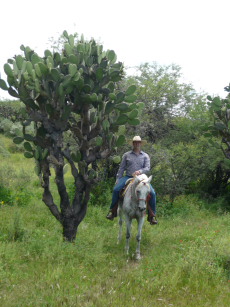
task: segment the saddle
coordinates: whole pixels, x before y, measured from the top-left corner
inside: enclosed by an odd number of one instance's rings
[[[120,199],[123,199],[129,186],[134,182],[135,178],[129,178],[126,182],[124,188],[120,191],[119,196]]]

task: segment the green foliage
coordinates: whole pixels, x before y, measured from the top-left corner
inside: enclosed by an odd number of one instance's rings
[[[134,85],[133,85],[129,86],[129,87],[126,91],[125,93],[127,97],[128,96],[129,96],[133,94],[133,92],[134,94],[136,90],[136,86]]]
[[[28,205],[29,201],[30,202],[32,195],[32,193],[25,188],[24,187],[15,189],[12,186],[8,187],[1,184],[0,189],[0,206],[6,205],[15,206],[15,205],[22,206]]]
[[[153,167],[152,172],[154,180],[153,184],[157,192],[163,195],[170,195],[171,201],[173,201],[174,197],[182,193],[204,193],[205,187],[204,182],[211,188],[208,194],[213,196],[214,187],[218,187],[216,180],[211,174],[215,173],[220,163],[223,164],[223,169],[225,173],[228,169],[228,165],[224,165],[224,158],[220,147],[214,149],[209,142],[209,139],[204,136],[203,125],[211,122],[211,118],[202,101],[199,101],[190,111],[187,117],[177,116],[172,122],[172,128],[168,131],[167,135],[154,146],[154,152],[150,145],[146,150],[150,153]],[[213,136],[213,142],[217,141]],[[199,111],[203,109],[202,113]]]
[[[37,175],[45,181],[41,184],[44,189],[43,200],[57,220],[62,224],[64,229],[63,234],[68,241],[74,241],[78,225],[84,217],[87,206],[89,191],[97,176],[94,168],[97,164],[97,160],[108,158],[111,154],[116,152],[116,148],[126,143],[125,135],[117,134],[120,125],[139,125],[138,112],[133,112],[140,107],[135,103],[137,97],[134,94],[136,87],[132,86],[121,92],[119,82],[124,78],[124,67],[122,63],[117,61],[116,53],[112,50],[104,51],[102,46],[93,39],[86,41],[82,35],[80,39],[75,35],[69,35],[65,30],[61,38],[63,48],[58,52],[45,50],[43,57],[27,46],[21,45],[22,55],[16,55],[3,66],[7,77],[7,83],[0,79],[0,86],[6,90],[12,96],[20,99],[24,105],[28,116],[22,123],[22,134],[17,134],[13,142],[25,149],[24,157],[29,159],[34,158],[36,162],[34,169]],[[78,186],[74,194],[79,193],[78,197],[74,197],[70,204],[63,176],[67,173],[66,161],[71,165],[71,173]],[[60,195],[60,207],[52,201],[54,191],[50,192],[49,186],[50,182],[48,178],[52,175],[50,166],[54,167],[57,189]],[[72,144],[64,143],[65,134],[70,136]],[[28,131],[31,122],[34,126],[34,132]],[[74,213],[70,219],[67,213],[70,209]],[[67,227],[75,220],[71,232]]]
[[[13,137],[16,136],[21,136],[22,134],[22,125],[19,123],[14,123],[10,120],[6,118],[5,119],[1,119],[0,117],[0,131],[6,135],[7,136]]]
[[[104,181],[99,182],[92,190],[89,204],[95,206],[100,206],[108,208],[110,205],[112,197],[112,190],[114,183],[114,178],[111,178]]]
[[[187,218],[185,217],[191,214],[196,214],[201,208],[204,209],[209,209],[207,206],[208,203],[197,195],[193,194],[191,195],[187,195],[183,194],[185,195],[176,196],[173,203],[171,202],[170,197],[166,196],[164,197],[160,197],[157,203],[157,214],[159,217],[159,219],[164,218],[172,218],[181,217]],[[215,214],[217,211],[216,209]]]
[[[114,156],[113,158],[113,162],[117,164],[121,162],[121,160],[120,156]]]
[[[124,143],[125,145],[126,140],[124,135],[120,135],[117,140],[116,145],[117,147],[118,145],[118,147],[123,145]]]
[[[76,154],[74,153],[71,154],[71,156],[74,162],[79,162],[81,159],[81,153],[78,151]]]
[[[6,149],[3,143],[0,142],[0,156],[3,157],[9,157],[10,155],[10,154],[9,150]]]
[[[128,93],[130,92],[131,96],[127,96],[125,100],[127,103],[133,99],[140,103],[139,111],[142,107],[142,112],[139,112],[138,118],[141,124],[137,129],[129,128],[130,134],[134,133],[145,136],[149,141],[154,143],[164,139],[173,126],[173,119],[178,116],[182,116],[188,112],[197,102],[200,106],[203,100],[205,101],[202,95],[198,95],[190,84],[181,83],[181,68],[176,65],[161,66],[154,62],[155,63],[145,63],[136,68],[136,73],[132,76],[128,76],[123,87],[128,87]],[[135,84],[136,88],[135,95],[133,95],[132,90],[135,87],[130,84]],[[128,122],[132,125],[135,125],[136,119],[133,121]]]
[[[17,56],[15,62],[13,59],[9,62],[16,63],[16,68],[13,75],[13,70],[9,64],[4,65],[9,77],[15,78],[12,85],[18,90],[18,94],[25,105],[30,106],[32,109],[41,107],[40,103],[45,99],[49,101],[50,97],[46,87],[43,88],[44,82],[50,82],[50,77],[53,81],[53,85],[58,88],[62,87],[71,95],[75,95],[72,97],[74,104],[78,100],[79,108],[85,100],[87,104],[87,93],[93,97],[94,107],[96,108],[98,103],[102,97],[102,102],[108,99],[116,88],[106,87],[110,79],[116,82],[122,79],[123,71],[123,67],[121,63],[114,63],[116,57],[114,51],[103,52],[102,46],[97,45],[95,41],[91,40],[90,42],[75,42],[76,50],[67,43],[64,44],[64,51],[63,55],[59,55],[59,59],[57,62],[57,53],[53,54],[47,50],[45,52],[45,57],[41,58],[33,51],[29,47],[23,48],[25,58]],[[58,103],[65,104],[64,100],[63,91],[57,92]],[[128,96],[135,92],[135,85],[127,90],[126,95]],[[73,92],[75,87],[80,83],[82,84],[78,93]],[[72,111],[79,113],[80,110],[72,108]],[[74,56],[76,57],[76,63],[71,62]],[[104,86],[103,95],[100,94],[101,88]],[[24,70],[25,69],[28,74],[25,79]],[[36,91],[34,97],[30,94],[35,90]],[[71,36],[67,38],[73,43]],[[26,66],[23,70],[23,63],[26,63]],[[17,62],[21,62],[18,68]],[[119,110],[119,102],[116,106]],[[110,70],[106,69],[109,65]],[[70,118],[68,114],[66,119]],[[76,98],[73,97],[77,94]],[[94,79],[96,76],[96,82]]]
[[[198,151],[198,149],[193,146],[185,146],[181,143],[177,144],[171,150],[157,148],[157,149],[152,159],[152,162],[155,166],[153,171],[154,175],[154,186],[159,193],[165,195],[169,195],[172,203],[175,197],[175,196],[184,193],[187,186],[190,181],[197,177],[202,166],[202,154],[204,153]]]
[[[80,143],[83,137],[94,145],[91,151],[99,157],[98,151],[103,151],[107,147],[111,150],[116,146],[121,146],[126,142],[125,135],[116,134],[120,125],[128,124],[135,126],[139,124],[138,115],[139,105],[135,103],[137,97],[135,96],[136,86],[132,85],[122,92],[117,84],[124,76],[124,68],[122,62],[116,62],[116,53],[112,50],[104,51],[102,46],[93,39],[89,41],[80,39],[75,35],[69,35],[65,30],[60,40],[63,45],[62,51],[56,53],[45,49],[44,56],[40,56],[29,47],[21,46],[24,55],[16,55],[13,59],[9,59],[4,68],[7,75],[7,86],[9,94],[20,98],[26,108],[27,113],[33,115],[28,121],[36,123],[36,128],[33,134],[29,134],[27,122],[23,122],[23,136],[26,141],[24,145],[26,158],[37,157],[36,149],[33,153],[33,148],[39,145],[43,151],[46,147],[48,152],[52,151],[52,144],[56,138],[53,133],[62,134],[68,130],[75,134],[75,144],[78,137]],[[82,159],[87,160],[86,146],[82,143],[83,148],[71,147],[70,159],[80,164]],[[41,113],[43,118],[47,117],[52,124],[52,129],[47,127],[47,124],[39,119]],[[19,145],[23,140],[18,137],[13,141]],[[81,131],[76,133],[75,126],[81,127]],[[95,130],[92,137],[88,135],[90,130]],[[94,116],[86,119],[87,112]],[[4,88],[5,81],[1,80]]]
[[[222,143],[219,147],[223,152],[224,153],[226,158],[230,160],[230,142],[229,144],[230,136],[230,98],[229,93],[228,96],[224,99],[219,98],[221,97],[216,97],[212,98],[211,96],[207,96],[209,108],[209,110],[213,118],[213,123],[210,125],[205,127],[207,131],[213,135],[213,136],[217,136],[221,139],[221,143]],[[210,142],[214,147],[218,147],[218,143],[214,142]]]
[[[21,144],[24,140],[24,138],[22,137],[15,137],[13,140],[14,143],[17,144]]]
[[[15,137],[20,137],[24,134],[22,133],[23,125],[27,125],[27,131],[31,133],[33,133],[34,129],[33,126],[30,121],[27,120],[27,116],[23,104],[18,101],[0,101],[0,132],[5,134],[6,136]]]
[[[27,166],[21,164],[21,154],[15,153],[11,153],[13,154],[5,156],[4,160],[1,161],[0,166],[0,180],[1,184],[0,191],[0,204],[4,205],[19,206],[26,206],[30,201],[34,193],[28,187],[28,185],[31,181],[31,166],[27,162]],[[6,144],[4,149],[8,150],[8,146],[11,144],[11,140],[9,140],[9,144],[7,147],[8,140],[1,135],[0,141]]]
[[[130,245],[131,251],[129,257],[124,253],[125,241],[125,226],[122,243],[117,246],[118,221],[110,222],[105,218],[111,198],[111,193],[115,180],[104,181],[95,187],[91,194],[91,199],[87,216],[81,224],[79,234],[74,244],[67,244],[60,237],[62,229],[47,212],[46,208],[39,199],[40,190],[38,186],[38,180],[30,171],[34,164],[32,160],[23,159],[22,154],[15,153],[0,161],[0,181],[12,191],[18,191],[20,187],[25,187],[31,195],[30,201],[19,206],[16,202],[11,206],[0,204],[0,258],[2,267],[1,276],[2,281],[0,302],[1,306],[34,306],[39,305],[62,306],[88,305],[97,306],[129,306],[131,300],[135,306],[151,306],[153,301],[153,292],[159,306],[164,306],[166,302],[178,306],[229,306],[229,284],[230,277],[229,260],[229,215],[213,209],[219,207],[220,199],[215,203],[205,201],[194,195],[182,195],[175,198],[173,205],[168,200],[158,196],[158,226],[152,226],[145,220],[142,235],[142,259],[137,264],[132,254],[135,250],[136,244],[136,221],[133,221],[133,234]],[[75,196],[73,180],[67,171],[65,178],[71,197]],[[8,150],[10,140],[0,134],[0,139]],[[55,192],[54,197],[55,201],[59,199],[59,195]],[[51,189],[54,190],[54,180],[51,179]],[[21,197],[17,192],[16,197]]]
[[[3,90],[8,90],[8,88],[5,81],[1,79],[0,82],[0,88]]]
[[[1,185],[0,188],[0,205],[5,205],[3,204],[12,205],[14,203],[15,199],[14,194],[13,196],[13,191],[10,189]]]
[[[100,306],[129,306],[130,302],[137,306],[151,306],[153,298],[153,292],[159,306],[165,306],[165,300],[176,306],[229,306],[229,242],[228,235],[229,215],[214,215],[206,210],[200,209],[196,199],[187,197],[183,199],[178,199],[178,205],[185,209],[188,215],[179,214],[166,218],[161,218],[159,225],[154,228],[145,221],[142,236],[143,259],[137,263],[131,253],[128,257],[124,252],[125,240],[125,233],[121,245],[116,244],[118,227],[117,223],[110,222],[105,219],[107,208],[90,206],[89,213],[81,225],[81,231],[75,244],[67,244],[58,238],[57,234],[61,232],[59,225],[47,214],[46,209],[40,202],[27,207],[21,207],[16,210],[12,207],[0,208],[2,218],[0,222],[1,231],[0,236],[0,250],[2,266],[2,294],[0,301],[2,306],[31,305],[37,306],[38,299],[41,305],[57,306],[62,305],[73,306],[77,303],[80,307],[85,305]],[[131,251],[135,250],[136,241],[134,235],[131,240]],[[135,234],[136,226],[135,220],[133,230]],[[14,292],[10,291],[14,284]],[[66,287],[69,291],[66,295]]]
[[[34,154],[29,152],[24,152],[24,153],[25,158],[29,158],[27,159],[32,158],[34,157]],[[38,158],[39,158],[39,157],[38,156]]]
[[[25,231],[22,225],[21,219],[20,215],[16,212],[15,213],[14,218],[8,230],[7,237],[7,241],[10,242],[14,242],[19,241],[19,242],[23,240],[25,233]]]

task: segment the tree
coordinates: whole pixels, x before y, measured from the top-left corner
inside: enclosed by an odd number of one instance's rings
[[[197,98],[197,95],[190,84],[186,84],[181,81],[181,68],[174,64],[166,66],[162,66],[154,62],[152,63],[147,63],[143,64],[138,67],[135,75],[127,77],[126,84],[135,84],[137,87],[136,96],[137,94],[137,100],[143,102],[145,106],[142,116],[143,125],[137,128],[140,134],[147,136],[154,143],[158,140],[164,138],[169,130],[173,127],[172,118],[179,114],[186,114],[189,108]]]
[[[226,181],[229,174],[225,160],[220,148],[213,148],[205,136],[205,132],[203,128],[204,124],[210,126],[212,123],[212,118],[209,111],[206,98],[198,97],[191,106],[188,114],[176,115],[172,118],[172,129],[168,129],[167,134],[161,139],[157,141],[153,148],[149,148],[148,151],[151,157],[152,164],[153,184],[157,191],[158,195],[166,195],[170,197],[171,203],[177,195],[184,193],[199,193],[203,195],[213,197],[221,192],[225,186]],[[214,142],[214,137],[211,142]]]
[[[212,98],[211,96],[207,96],[210,113],[212,114],[213,118],[213,125],[210,125],[205,127],[207,131],[208,131],[206,135],[209,137],[210,136],[217,136],[221,138],[221,145],[218,143],[214,142],[210,138],[210,143],[214,146],[221,149],[227,159],[230,159],[230,95],[229,93],[225,99],[221,99],[220,97],[216,97]],[[230,93],[230,86],[226,87],[225,86],[225,90]]]
[[[137,87],[131,86],[125,91],[120,91],[118,85],[124,74],[123,64],[116,61],[116,55],[113,50],[103,51],[103,46],[96,43],[94,39],[86,41],[82,35],[80,40],[64,31],[65,41],[62,52],[53,52],[45,50],[43,58],[28,47],[21,46],[24,55],[16,55],[3,66],[7,77],[7,83],[1,79],[0,84],[1,88],[8,91],[10,95],[19,99],[25,104],[28,115],[28,119],[24,122],[22,138],[18,137],[14,139],[15,144],[24,142],[25,158],[35,158],[36,162],[35,170],[40,178],[43,189],[43,201],[53,215],[63,225],[63,235],[66,240],[73,241],[76,236],[78,226],[85,216],[91,188],[97,176],[93,166],[98,160],[107,158],[114,152],[114,148],[122,145],[125,141],[125,136],[117,133],[119,126],[125,124],[135,125],[139,123],[137,116],[138,105],[134,93]],[[66,189],[64,174],[67,162],[70,166],[74,181],[75,193],[72,201]],[[50,187],[51,165],[55,171],[55,182],[60,198],[60,207],[55,203]],[[25,129],[32,121],[36,127],[34,135],[28,134]],[[67,133],[70,134],[74,143],[64,145],[64,138]]]
[[[209,141],[209,143],[212,147],[222,151],[223,155],[222,161],[217,165],[215,172],[210,173],[211,181],[212,184],[208,186],[214,196],[218,196],[227,192],[228,193],[227,187],[229,186],[230,170],[230,93],[230,85],[224,88],[229,93],[223,100],[219,97],[215,97],[207,96],[208,104],[210,113],[212,117],[212,123],[206,124],[204,126],[204,130],[208,132],[205,134]]]

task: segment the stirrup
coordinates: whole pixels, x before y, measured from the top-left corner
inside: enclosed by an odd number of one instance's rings
[[[110,210],[106,217],[107,219],[112,220],[116,217],[113,212],[114,211]]]
[[[157,221],[155,216],[150,216],[149,215],[148,220],[151,226],[152,225],[157,225],[158,223],[158,221]]]

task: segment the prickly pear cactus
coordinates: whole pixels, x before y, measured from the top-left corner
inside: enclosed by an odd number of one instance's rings
[[[61,54],[46,49],[42,57],[29,47],[21,46],[23,55],[16,55],[13,59],[9,59],[4,68],[7,78],[7,83],[0,78],[0,87],[14,97],[18,98],[25,104],[30,122],[35,122],[35,135],[26,134],[26,123],[23,129],[23,138],[15,138],[13,142],[24,144],[26,158],[36,158],[36,173],[43,175],[45,194],[44,198],[55,218],[62,219],[59,215],[50,208],[54,205],[48,197],[49,192],[47,187],[50,174],[50,161],[55,159],[58,163],[54,163],[57,185],[64,184],[64,168],[66,161],[70,164],[72,175],[74,176],[77,190],[77,184],[84,190],[95,178],[95,173],[89,171],[96,160],[108,157],[113,151],[115,147],[122,146],[126,141],[125,134],[125,125],[139,125],[138,115],[141,105],[136,103],[135,86],[131,86],[125,91],[120,91],[118,85],[124,74],[124,68],[122,63],[117,61],[116,53],[112,50],[104,51],[102,46],[93,39],[86,41],[83,36],[79,39],[64,31],[63,36],[65,40]],[[67,130],[76,142],[76,146],[63,146],[63,135]],[[69,206],[68,202],[62,191],[61,196],[61,211]],[[80,175],[85,184],[79,185]],[[78,197],[74,197],[74,202],[79,201]],[[122,125],[124,129],[118,129]],[[58,186],[60,192],[62,187]]]
[[[126,141],[125,136],[117,133],[120,125],[139,125],[138,114],[140,104],[136,104],[135,85],[130,86],[125,92],[119,91],[117,84],[122,78],[124,74],[122,62],[116,62],[117,57],[113,50],[103,51],[103,46],[93,40],[85,41],[83,36],[77,42],[73,36],[64,31],[65,43],[61,54],[45,50],[44,55],[40,56],[28,47],[21,46],[24,55],[18,55],[8,61],[4,66],[4,70],[7,76],[7,83],[0,79],[0,87],[14,97],[19,98],[26,106],[29,116],[42,128],[44,133],[49,139],[49,143],[55,142],[53,132],[70,130],[79,140],[81,157],[87,160],[88,151],[97,152],[109,147],[109,151],[115,146],[122,146]],[[28,140],[36,143],[44,149],[48,147],[43,145],[37,136],[33,139]],[[73,114],[77,114],[81,117],[77,121]],[[77,161],[76,157],[77,153],[73,152],[74,161]],[[31,157],[31,151],[28,152],[25,157]],[[45,128],[44,121],[49,122]],[[113,132],[113,138],[109,133]]]

